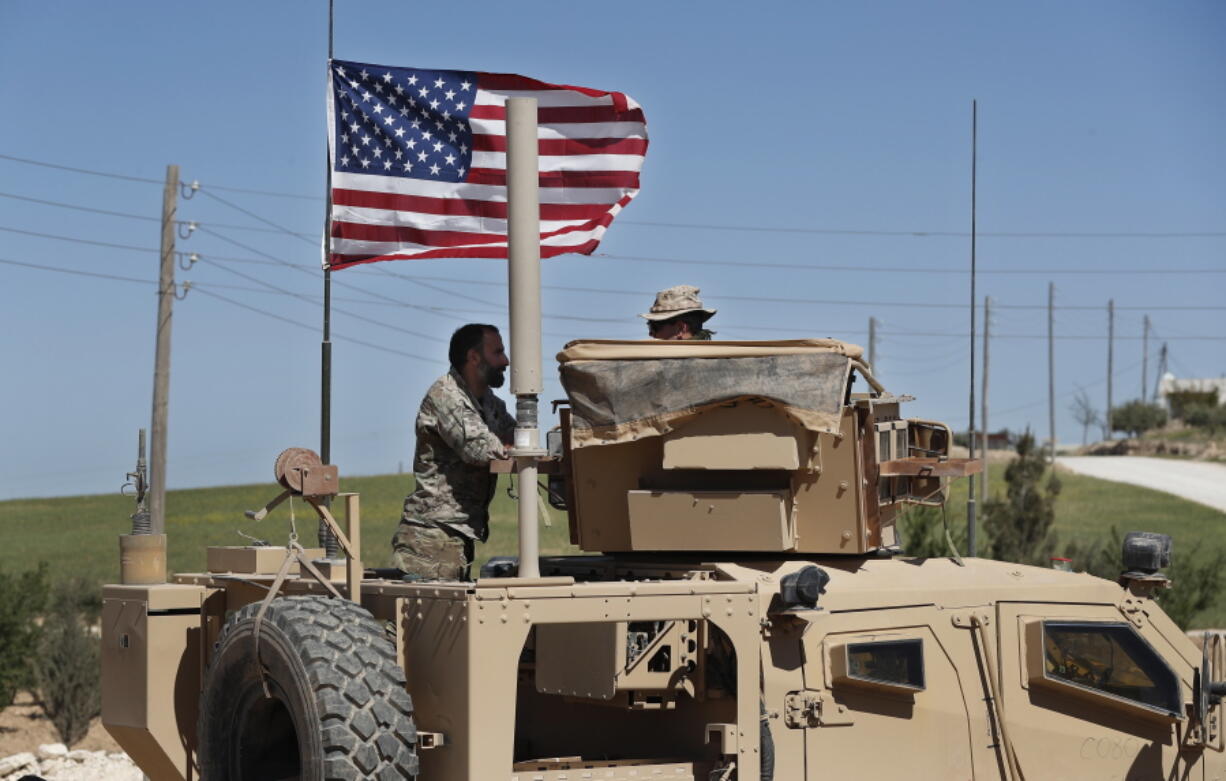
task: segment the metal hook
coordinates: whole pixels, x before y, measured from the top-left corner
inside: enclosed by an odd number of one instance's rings
[[[178,232],[179,238],[186,240],[186,239],[190,238],[191,234],[198,228],[197,222],[191,221],[186,223],[180,222],[178,224]],[[184,233],[184,229],[186,226],[186,233]]]
[[[200,258],[199,254],[195,252],[187,253],[177,252],[178,262],[179,268],[184,271],[189,271]],[[187,263],[188,264],[184,265],[185,254]]]
[[[180,182],[180,193],[183,200],[190,200],[200,188],[199,180],[193,180],[190,185],[182,182]]]
[[[182,294],[175,292],[175,299],[181,301],[185,299],[193,284],[191,281],[186,281],[181,284]]]

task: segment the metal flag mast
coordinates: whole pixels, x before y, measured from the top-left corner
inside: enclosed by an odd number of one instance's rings
[[[325,209],[322,248],[323,256],[323,316],[321,350],[321,412],[320,455],[323,464],[330,464],[331,392],[331,346],[330,336],[331,272],[330,261],[332,190],[332,166],[330,147],[326,142],[325,147],[326,176]],[[327,558],[335,558],[339,553],[337,542],[325,522],[320,520],[318,535],[321,546],[325,548]],[[334,0],[328,0],[328,66],[330,70],[333,56],[333,10]]]

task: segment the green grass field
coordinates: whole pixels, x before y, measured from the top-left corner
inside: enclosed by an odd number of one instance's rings
[[[98,584],[118,580],[118,535],[129,530],[133,501],[117,495],[0,501],[0,571],[11,573],[35,567],[39,561],[48,561],[53,578],[79,577]],[[1146,489],[1062,472],[1063,490],[1057,504],[1056,530],[1063,542],[1105,539],[1113,525],[1120,531],[1145,530],[1172,534],[1176,555],[1200,556],[1226,546],[1226,515],[1204,506]],[[258,508],[278,493],[278,486],[267,484],[170,491],[168,497],[169,566],[173,572],[203,571],[206,545],[248,545],[241,532],[283,545],[289,533],[290,508],[284,504],[260,524],[244,518],[243,510]],[[362,547],[367,566],[386,566],[390,551],[389,542],[411,483],[410,475],[342,478],[342,489],[362,494]],[[515,504],[506,492],[507,482],[504,478],[493,504],[490,541],[478,549],[477,559],[516,553]],[[565,513],[550,509],[553,525],[541,529],[541,551],[550,555],[577,551],[570,545]],[[314,544],[317,521],[310,507],[295,501],[294,512],[303,544]],[[955,481],[949,505],[949,521],[956,528],[965,528],[965,480]],[[1226,626],[1226,598],[1197,617],[1193,626]],[[992,489],[1003,491],[1003,465],[993,465]]]
[[[1062,550],[1067,542],[1090,543],[1110,539],[1112,526],[1122,535],[1130,531],[1150,531],[1172,535],[1174,555],[1200,558],[1226,548],[1226,514],[1209,507],[1165,493],[1141,487],[1097,479],[1060,470],[1061,492],[1057,500],[1054,529],[1059,539],[1058,550]],[[948,515],[951,529],[966,530],[966,480],[956,480],[951,488]],[[1226,597],[1220,597],[1215,605],[1198,614],[1191,627],[1226,627]],[[992,464],[989,479],[989,487],[993,495],[1003,495],[1005,489],[1004,472],[1006,464]]]

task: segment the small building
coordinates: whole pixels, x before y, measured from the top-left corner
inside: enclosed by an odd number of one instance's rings
[[[1214,403],[1220,406],[1226,403],[1226,377],[1197,379],[1180,379],[1169,372],[1163,375],[1159,383],[1155,402],[1163,406],[1169,414],[1177,417],[1182,405],[1193,401],[1201,403]]]

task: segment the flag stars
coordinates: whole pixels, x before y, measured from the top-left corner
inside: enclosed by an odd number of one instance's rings
[[[460,103],[455,104],[455,110],[462,113],[468,105],[463,101],[458,102]]]
[[[456,158],[453,154],[449,154],[444,158],[446,163],[450,166],[454,167]]]
[[[431,100],[429,104],[432,110],[437,110],[441,102],[437,100]]]
[[[434,85],[436,88],[441,89],[444,87],[444,81],[441,77],[435,80]]]
[[[375,104],[372,109],[375,114],[380,114],[384,111],[384,107],[379,104]]]
[[[461,178],[465,177],[466,170],[464,167],[460,167],[457,171],[458,176]]]
[[[429,94],[428,88],[424,87],[418,90],[418,95],[422,98],[427,98]]]
[[[371,160],[363,158],[360,162],[363,168],[368,168],[371,164]]]
[[[364,68],[360,73],[360,77],[364,80],[368,79],[369,75],[367,71]]]
[[[375,147],[372,151],[374,158],[382,158],[382,149]]]
[[[469,91],[471,87],[471,83],[466,80],[461,82],[460,86],[462,91]]]
[[[402,138],[406,132],[404,128],[396,128],[394,132],[397,138]]]
[[[374,86],[376,92],[382,95],[384,87],[381,83],[376,82]]]
[[[403,95],[405,91],[401,85],[397,84],[394,88],[397,95]]]
[[[395,123],[396,119],[393,115],[389,114],[388,116],[384,117],[384,123],[390,126]]]
[[[369,135],[363,135],[361,141],[364,146],[369,146],[372,139]]]
[[[433,145],[433,149],[436,153],[442,151],[443,144],[440,142],[435,142]]]
[[[384,160],[383,167],[385,171],[391,169],[393,164],[391,160]]]
[[[445,94],[445,98],[449,101],[453,101],[456,93],[452,90],[448,90]]]
[[[418,82],[418,78],[415,74],[410,76],[407,80],[407,84],[411,86],[415,86]]]
[[[363,102],[369,102],[373,96],[368,90],[363,92],[362,96]]]
[[[432,175],[437,176],[439,175],[441,168],[436,164],[432,164],[430,167],[430,171]]]
[[[425,151],[420,151],[422,152],[418,152],[417,157],[419,162],[426,162],[428,155]]]
[[[389,70],[382,77],[385,83],[391,83],[393,80],[393,76]]]

